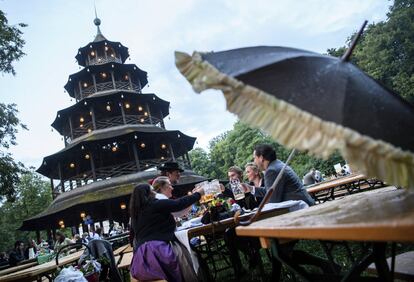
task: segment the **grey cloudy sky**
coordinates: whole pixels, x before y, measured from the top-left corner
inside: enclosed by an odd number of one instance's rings
[[[98,15],[102,21],[101,30],[107,39],[121,42],[130,49],[131,60],[126,63],[134,63],[140,68],[148,72],[149,86],[144,89],[144,93],[154,93],[171,103],[170,118],[166,120],[167,129],[178,129],[188,135],[197,137],[199,147],[206,148],[210,139],[231,128],[237,118],[225,110],[224,98],[218,91],[207,91],[199,95],[194,93],[188,83],[179,73],[174,64],[174,51],[216,51],[256,45],[289,46],[323,53],[328,48],[342,46],[349,35],[360,27],[365,18],[371,23],[386,19],[386,13],[392,1],[372,0],[304,0],[300,1],[264,0],[231,0],[180,0],[124,1],[96,0]],[[16,76],[6,75],[0,76],[0,102],[16,103],[20,112],[19,117],[29,127],[29,131],[18,133],[18,146],[12,149],[15,158],[29,166],[39,167],[43,157],[64,148],[61,136],[49,126],[56,116],[56,112],[73,104],[63,88],[69,75],[80,70],[74,59],[78,49],[93,40],[97,30],[93,24],[94,10],[92,0],[39,0],[35,1],[13,0],[1,0],[0,7],[7,15],[10,24],[22,22],[30,25],[23,29],[26,42],[24,50],[27,55],[15,64]]]

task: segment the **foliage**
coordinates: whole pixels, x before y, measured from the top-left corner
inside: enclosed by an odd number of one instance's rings
[[[31,170],[24,173],[19,184],[16,188],[16,202],[5,202],[0,208],[0,238],[3,238],[0,242],[0,250],[6,250],[12,248],[15,241],[18,240],[22,240],[25,242],[36,237],[35,236],[34,232],[21,231],[17,230],[22,224],[23,220],[31,217],[41,212],[47,206],[51,203],[52,199],[50,187],[48,183],[41,179],[39,175]]]
[[[0,150],[0,201],[5,196],[8,201],[13,201],[16,195],[15,188],[19,181],[19,174],[23,172],[24,168],[23,164],[14,161],[10,153]],[[0,102],[0,148],[8,149],[12,145],[16,145],[16,133],[19,132],[17,128],[28,129],[25,125],[20,123],[20,121],[17,116],[18,111],[17,111],[15,103],[7,105]]]
[[[395,91],[410,102],[414,103],[414,66],[412,62],[414,61],[414,0],[395,0],[387,15],[387,20],[369,25],[366,30],[360,41],[357,45],[352,55],[351,60],[363,70],[376,79],[391,89]],[[327,50],[330,55],[337,56],[341,56],[347,48],[341,47],[339,48],[332,48]],[[348,46],[352,38],[348,38],[347,42]],[[351,37],[355,36],[354,33]]]
[[[17,24],[18,27],[14,26],[9,25],[6,17],[4,13],[0,9],[0,72],[16,74],[12,63],[19,60],[25,54],[22,50],[25,42],[22,38],[22,32],[19,28],[25,27],[28,25],[21,23]]]
[[[282,160],[286,160],[289,154],[290,150],[277,143],[267,135],[258,129],[254,129],[240,122],[236,122],[233,129],[222,134],[214,138],[210,143],[210,152],[208,153],[199,147],[190,152],[190,156],[193,168],[196,173],[210,178],[227,179],[227,169],[234,165],[244,168],[245,164],[252,161],[252,155],[255,145],[266,143],[271,145],[275,148],[278,158]],[[294,157],[291,164],[292,168],[297,172],[299,176],[303,176],[307,172],[313,167],[321,171],[322,174],[329,175],[334,173],[333,165],[340,162],[345,163],[339,153],[334,154],[327,160],[318,159],[299,151]]]

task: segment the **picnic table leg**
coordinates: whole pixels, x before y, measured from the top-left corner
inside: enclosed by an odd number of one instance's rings
[[[372,243],[372,251],[364,256],[361,260],[357,261],[351,269],[345,276],[342,281],[346,282],[347,281],[354,281],[359,280],[361,273],[373,262],[375,263],[380,281],[392,281],[392,276],[389,270],[385,255],[386,247],[386,243],[379,242],[381,243]]]
[[[282,264],[283,264],[290,269],[293,273],[298,275],[306,281],[311,281],[311,279],[307,272],[300,266],[293,261],[285,254],[286,248],[285,246],[281,245],[277,239],[273,240],[272,241],[272,251],[274,259],[273,260],[277,259],[278,263],[275,262],[271,264],[275,268],[271,274],[275,276],[273,278],[277,281],[279,281]]]

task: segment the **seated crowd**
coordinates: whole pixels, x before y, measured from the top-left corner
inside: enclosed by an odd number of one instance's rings
[[[196,274],[193,269],[188,250],[181,244],[175,236],[176,224],[175,218],[186,214],[205,192],[203,186],[197,186],[189,195],[176,199],[172,199],[173,184],[178,183],[182,170],[177,163],[165,163],[160,167],[161,175],[150,182],[152,184],[139,184],[133,191],[130,202],[131,229],[133,236],[134,255],[131,264],[131,275],[140,281],[161,279],[169,281],[196,281]],[[235,166],[229,168],[228,173],[229,183],[239,182],[244,195],[235,201],[240,207],[250,210],[258,206],[266,193],[270,188],[283,167],[284,163],[277,159],[275,150],[270,145],[257,145],[253,153],[254,163],[248,163],[245,167],[245,174],[249,183],[243,183],[243,170]],[[314,201],[307,192],[302,182],[293,169],[287,166],[269,202],[274,203],[291,200],[302,200],[309,206],[314,205]],[[230,185],[221,185],[221,193],[219,197],[236,199]],[[236,241],[233,234],[231,241]]]

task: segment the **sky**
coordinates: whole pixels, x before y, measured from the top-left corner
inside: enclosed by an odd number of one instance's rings
[[[101,20],[101,31],[108,40],[120,42],[129,49],[131,60],[126,61],[148,72],[149,85],[143,89],[143,93],[154,93],[164,100],[170,101],[170,116],[165,121],[167,129],[181,131],[187,135],[197,137],[196,147],[208,148],[209,141],[214,137],[232,128],[237,117],[225,110],[225,100],[220,92],[211,90],[196,95],[189,84],[176,68],[174,62],[174,50],[183,51],[190,54],[194,51],[219,51],[242,47],[263,45],[293,47],[323,53],[329,48],[343,46],[349,35],[358,30],[365,19],[372,23],[385,20],[387,11],[392,2],[384,0],[303,0],[299,1],[279,0],[172,0],[132,1],[95,0],[98,16]],[[6,74],[0,75],[0,102],[17,104],[21,121],[28,126],[29,131],[20,131],[17,136],[18,145],[10,149],[15,159],[29,166],[39,167],[44,157],[60,150],[64,147],[63,139],[50,125],[56,117],[56,112],[75,103],[63,89],[69,75],[80,70],[74,58],[79,48],[92,41],[97,33],[94,23],[94,0],[38,0],[34,1],[14,0],[0,0],[0,8],[6,15],[10,24],[25,23],[29,26],[23,28],[25,43],[24,51],[27,55],[15,64],[16,76]]]

